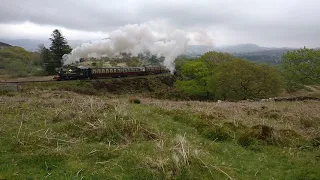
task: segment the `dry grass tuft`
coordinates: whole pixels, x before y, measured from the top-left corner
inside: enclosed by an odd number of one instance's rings
[[[181,114],[186,113],[200,115],[202,119],[218,123],[225,122],[232,122],[235,124],[242,124],[249,127],[260,125],[264,125],[278,130],[285,129],[292,130],[308,138],[320,136],[320,125],[318,124],[320,117],[320,103],[316,101],[288,102],[240,102],[236,103],[232,102],[215,103],[211,102],[189,101],[179,101],[159,100],[146,98],[142,98],[144,104],[153,106],[164,110],[174,112],[179,111]]]

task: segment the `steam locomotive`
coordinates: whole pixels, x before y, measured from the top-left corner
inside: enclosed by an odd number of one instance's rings
[[[144,67],[118,67],[102,68],[98,68],[76,67],[63,67],[59,69],[58,73],[59,74],[53,78],[57,80],[59,81],[64,80],[88,79],[108,78],[110,77],[115,78],[120,77],[137,76],[141,76],[155,74],[171,73],[168,69],[163,66],[148,66]]]

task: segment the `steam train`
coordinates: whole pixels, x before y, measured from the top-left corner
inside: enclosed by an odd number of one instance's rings
[[[76,67],[63,67],[59,69],[58,73],[59,74],[53,78],[59,81],[64,80],[88,79],[109,78],[109,77],[114,78],[120,77],[137,76],[141,76],[154,74],[158,74],[169,73],[170,71],[166,68],[163,66],[148,66],[144,67],[118,67],[102,68],[98,68]]]

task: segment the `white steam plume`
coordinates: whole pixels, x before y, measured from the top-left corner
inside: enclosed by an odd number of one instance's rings
[[[76,63],[80,58],[85,57],[97,57],[95,58],[107,57],[111,58],[117,55],[121,52],[130,52],[135,56],[144,51],[150,51],[150,53],[158,55],[162,55],[165,57],[164,64],[172,73],[174,69],[174,61],[176,57],[182,54],[186,51],[189,38],[188,34],[183,31],[178,29],[163,33],[162,31],[158,31],[154,29],[148,24],[135,24],[133,25],[127,25],[116,30],[110,33],[109,38],[108,38],[90,43],[85,43],[80,46],[73,49],[71,53],[63,55],[63,64],[66,65]]]

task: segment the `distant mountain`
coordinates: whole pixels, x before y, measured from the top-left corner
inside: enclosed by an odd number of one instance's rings
[[[10,44],[14,46],[17,46],[22,47],[26,50],[29,51],[33,51],[37,50],[39,45],[42,44],[44,44],[46,46],[48,45],[49,41],[48,42],[41,40],[22,39],[11,40],[5,39],[0,39],[0,41]]]
[[[187,54],[203,54],[209,51],[214,50],[216,49],[212,46],[200,45],[189,45],[187,48]]]
[[[17,39],[13,40],[5,39],[0,39],[0,41],[15,46],[23,47],[25,50],[30,51],[35,51],[38,49],[39,45],[43,44],[44,46],[49,47],[50,45],[50,41],[48,40],[43,40],[25,39]],[[70,40],[69,39],[68,44],[73,48],[82,44],[84,42],[80,40]]]
[[[221,52],[225,52],[233,54],[245,53],[249,53],[262,51],[277,50],[292,50],[292,48],[287,48],[285,47],[281,48],[263,47],[253,44],[247,43],[249,44],[242,44],[227,46],[215,47],[211,46],[199,45],[192,45],[188,46],[187,53],[192,54],[202,54],[211,50]]]
[[[289,51],[295,49],[289,48],[281,48],[263,47],[250,43],[245,44],[241,44],[229,46],[215,47],[211,46],[199,45],[188,45],[186,55],[192,57],[198,57],[205,53],[209,51],[214,51],[231,53],[235,56],[257,62],[267,63],[272,64],[276,64],[280,61],[283,54]],[[21,39],[12,40],[4,39],[0,39],[0,41],[3,44],[22,47],[28,51],[36,51],[39,45],[43,43],[46,47],[50,47],[50,40],[43,40]],[[85,41],[77,40],[69,40],[68,42],[71,47],[74,48],[82,44]],[[1,43],[0,46],[1,48]]]
[[[282,55],[289,51],[295,49],[290,49],[284,48],[282,49],[275,49],[258,51],[254,52],[244,53],[237,53],[233,54],[234,56],[252,61],[259,63],[274,64],[272,65],[279,64],[281,61]]]
[[[194,57],[198,57],[205,53],[211,50],[221,52],[226,52],[234,55],[234,56],[253,61],[261,63],[276,64],[280,62],[283,54],[289,51],[294,50],[293,48],[285,48],[287,47],[282,48],[262,47],[255,44],[240,44],[238,45],[226,46],[222,47],[202,46],[193,45],[188,47],[187,54],[189,56]]]
[[[243,53],[254,52],[258,51],[267,50],[271,48],[261,47],[255,44],[239,44],[237,45],[228,46],[220,47],[216,48],[216,51],[232,53]]]
[[[0,43],[0,48],[7,47],[11,47],[11,45],[1,42]]]

